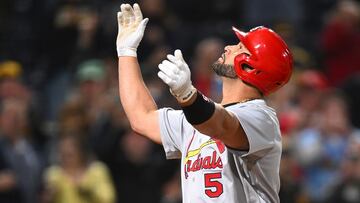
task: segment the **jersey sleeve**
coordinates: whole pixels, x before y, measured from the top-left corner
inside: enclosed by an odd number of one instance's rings
[[[246,106],[239,106],[234,109],[229,110],[233,112],[239,121],[248,139],[249,145],[249,152],[241,152],[234,150],[229,150],[235,153],[240,154],[243,158],[250,155],[254,155],[257,157],[263,157],[270,150],[280,141],[280,133],[278,121],[275,112],[266,110],[255,105],[250,105]]]
[[[186,135],[186,132],[189,127],[187,124],[185,117],[182,111],[178,110],[174,110],[170,108],[163,108],[159,110],[160,135],[161,135],[162,142],[166,155],[167,159],[177,159],[181,158],[181,152],[184,140],[184,135]]]

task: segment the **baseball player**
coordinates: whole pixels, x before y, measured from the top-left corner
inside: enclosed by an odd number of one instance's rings
[[[170,108],[158,109],[152,97],[143,82],[137,58],[137,48],[143,36],[148,19],[144,19],[138,5],[122,4],[118,13],[118,24],[119,28],[116,45],[119,58],[119,88],[121,101],[133,130],[163,145],[168,159],[181,159],[181,172],[183,202],[190,203],[212,202],[241,203],[279,202],[278,192],[280,187],[279,178],[279,167],[281,155],[281,139],[278,120],[275,111],[267,105],[263,97],[275,91],[288,82],[292,72],[292,56],[287,46],[281,38],[270,29],[263,27],[257,27],[246,33],[233,28],[233,30],[240,41],[238,44],[226,46],[222,55],[214,64],[212,68],[217,75],[221,76],[223,84],[223,97],[220,104],[215,103],[201,93],[192,85],[190,70],[179,49],[177,50],[159,65],[158,77],[169,86],[171,94],[176,98],[182,110],[174,110]]]

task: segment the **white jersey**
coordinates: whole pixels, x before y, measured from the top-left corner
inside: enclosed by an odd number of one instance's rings
[[[278,192],[280,187],[279,174],[279,169],[281,154],[281,139],[278,120],[275,111],[266,105],[265,101],[259,99],[226,107],[227,110],[232,112],[238,119],[248,138],[250,149],[245,152],[228,148],[220,141],[212,138],[197,131],[192,125],[188,123],[182,111],[165,108],[159,110],[160,128],[162,141],[165,152],[168,159],[172,159],[181,158],[181,172],[183,203],[209,203],[213,202],[220,203],[248,203],[279,202]]]

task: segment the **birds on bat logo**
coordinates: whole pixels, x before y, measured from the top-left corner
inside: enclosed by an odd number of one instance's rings
[[[223,165],[222,160],[220,154],[222,154],[225,150],[225,145],[219,140],[211,138],[205,142],[203,143],[198,147],[194,149],[190,150],[191,145],[193,141],[195,133],[194,134],[187,148],[187,150],[184,163],[185,163],[184,169],[185,171],[185,178],[189,177],[187,173],[194,172],[204,169],[222,169]],[[204,156],[203,157],[201,152],[206,148],[209,149],[209,146],[212,151],[213,152],[209,154]],[[213,147],[215,144],[216,148],[214,149]]]

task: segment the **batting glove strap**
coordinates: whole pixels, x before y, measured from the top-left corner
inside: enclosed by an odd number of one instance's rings
[[[171,94],[177,99],[179,103],[185,103],[191,99],[193,95],[197,92],[197,89],[192,85],[191,84],[188,88],[183,91],[179,93],[179,91],[177,94],[173,92],[171,88],[170,89]]]
[[[125,56],[137,57],[137,50],[136,48],[128,47],[118,47],[117,50],[118,57]]]

